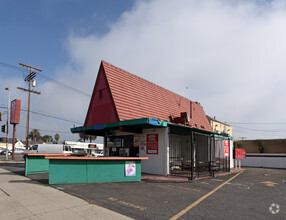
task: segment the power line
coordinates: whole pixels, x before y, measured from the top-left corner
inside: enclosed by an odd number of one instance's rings
[[[241,129],[253,131],[264,132],[270,132],[275,133],[282,132],[286,132],[285,130],[283,131],[284,130],[279,131],[275,130],[277,131],[270,130],[266,130],[254,129],[242,127],[233,125],[233,127]]]
[[[19,67],[7,64],[0,62],[0,66],[11,69],[18,71],[26,72],[28,70],[23,69]]]
[[[232,124],[247,124],[245,125],[250,124],[254,124],[255,126],[255,124],[259,125],[270,124],[286,124],[286,122],[227,122],[225,123]]]
[[[56,116],[49,115],[44,113],[34,112],[36,111],[30,111],[31,113],[43,116],[52,118],[64,121],[71,122],[77,124],[81,124],[83,123],[73,121],[68,119],[66,119]],[[20,111],[28,111],[26,110],[20,109],[22,110]]]
[[[73,123],[78,124],[83,124],[79,122],[78,122],[68,119],[63,118],[58,116],[55,116],[44,113],[42,113],[30,110],[31,113],[39,115],[46,117],[53,118],[55,119],[64,121]],[[27,109],[21,109],[22,112],[27,112]],[[0,108],[6,109],[8,108],[4,106],[0,106]]]
[[[71,90],[73,91],[89,97],[90,97],[90,94],[89,94],[85,92],[68,85],[67,85],[63,83],[46,76],[38,72],[37,71],[38,76],[39,76],[46,79],[47,80],[57,85],[61,86],[66,89]],[[3,67],[15,70],[15,71],[28,72],[28,71],[19,67],[7,64],[0,62],[0,66]]]
[[[42,131],[50,132],[63,133],[71,134],[71,132],[63,131],[59,131],[51,130],[41,129],[37,128],[37,130]],[[17,125],[20,126],[18,127],[25,128],[24,126]],[[36,128],[31,128],[30,126],[30,130],[32,130]]]
[[[80,93],[83,95],[90,97],[90,94],[87,93],[82,91],[70,86],[55,80],[48,77],[42,74],[37,74],[40,76],[47,79],[49,81],[54,83],[67,89],[71,90],[75,92]]]

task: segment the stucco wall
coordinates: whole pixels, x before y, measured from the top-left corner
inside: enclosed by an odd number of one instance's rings
[[[163,175],[167,175],[169,172],[169,156],[168,151],[169,147],[168,134],[168,128],[159,128],[157,129],[145,129],[143,130],[143,134],[141,134],[140,139],[139,156],[142,157],[146,157],[150,158],[147,160],[143,160],[142,163],[142,172],[145,173]],[[146,151],[147,138],[147,134],[158,134],[158,154],[147,154]]]
[[[250,167],[256,167],[275,168],[286,168],[286,154],[246,154],[246,159],[242,159],[241,162],[242,168],[243,166]]]

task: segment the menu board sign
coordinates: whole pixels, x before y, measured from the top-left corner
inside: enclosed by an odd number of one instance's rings
[[[147,134],[147,140],[146,153],[149,154],[158,154],[158,134]]]

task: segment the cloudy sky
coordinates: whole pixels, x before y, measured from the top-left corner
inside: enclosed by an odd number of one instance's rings
[[[179,0],[155,0],[135,1],[131,0],[119,1],[115,0],[95,1],[65,0],[15,1],[1,0],[0,8],[0,111],[4,112],[7,105],[8,94],[4,87],[10,87],[12,99],[22,99],[22,109],[27,109],[27,94],[16,87],[28,87],[24,81],[27,71],[18,64],[22,62],[43,69],[37,76],[37,86],[33,89],[41,91],[41,95],[32,95],[31,108],[35,113],[31,114],[30,127],[39,129],[42,135],[59,133],[62,140],[77,140],[79,136],[70,134],[70,127],[81,126],[84,121],[98,70],[100,61],[103,60],[179,94],[194,101],[200,102],[207,114],[234,127],[234,139],[285,138],[286,130],[286,100],[285,96],[286,70],[285,54],[286,48],[286,1],[278,1],[217,0],[213,1]],[[21,122],[17,129],[17,137],[25,138],[26,111],[21,113]]]

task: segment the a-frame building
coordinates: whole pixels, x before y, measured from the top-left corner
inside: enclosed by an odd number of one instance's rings
[[[214,135],[212,128],[201,105],[188,99],[141,78],[137,76],[114,66],[102,60],[98,73],[85,121],[84,126],[70,129],[74,133],[82,133],[100,136],[104,136],[105,144],[105,156],[136,156],[149,157],[148,161],[142,161],[142,172],[164,175],[168,175],[177,170],[183,171],[187,171],[188,177],[193,178],[196,167],[201,163],[207,164],[216,157],[222,157],[216,150],[213,139]]]
[[[99,70],[85,122],[84,125],[85,127],[97,124],[118,122],[124,120],[128,120],[142,118],[152,118],[175,122],[175,118],[181,118],[181,113],[185,112],[188,114],[189,120],[188,125],[192,127],[208,131],[213,131],[201,105],[188,99],[176,94],[157,85],[125,71],[103,61],[102,60]]]

